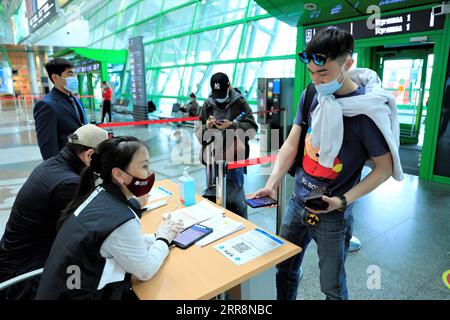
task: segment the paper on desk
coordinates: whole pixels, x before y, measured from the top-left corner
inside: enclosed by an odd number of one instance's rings
[[[215,245],[214,248],[237,265],[241,265],[275,249],[276,248],[284,244],[284,242],[264,231],[258,228],[250,231],[219,244]]]
[[[195,243],[201,247],[202,247],[242,229],[245,227],[242,223],[220,215],[210,219],[203,222],[202,225],[212,228],[213,232],[204,238]]]
[[[221,215],[225,212],[225,209],[216,206],[206,200],[204,200],[196,204],[174,211],[166,213],[162,216],[166,219],[169,214],[171,214],[171,220],[177,220],[179,219],[183,221],[183,228],[185,229],[195,224],[200,223],[216,216]]]
[[[150,195],[148,201],[147,199],[147,203],[148,203],[167,197],[172,196],[173,194],[172,192],[162,187],[156,187],[158,188],[154,188],[150,191]]]

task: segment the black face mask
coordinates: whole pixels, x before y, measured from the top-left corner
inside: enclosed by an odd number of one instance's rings
[[[229,95],[229,91],[227,91],[227,94],[225,98],[219,99],[215,99],[216,102],[220,104],[222,104],[228,102],[230,99]]]

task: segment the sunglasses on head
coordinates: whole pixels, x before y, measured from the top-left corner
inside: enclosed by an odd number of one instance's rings
[[[300,59],[303,63],[308,64],[312,60],[314,64],[318,65],[319,66],[324,66],[326,63],[328,56],[323,54],[315,53],[309,53],[305,50],[298,54]],[[353,53],[349,51],[348,51],[345,51],[351,54]]]

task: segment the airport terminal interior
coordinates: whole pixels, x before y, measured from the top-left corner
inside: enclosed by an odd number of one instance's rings
[[[54,86],[44,66],[53,58],[64,58],[72,63],[78,80],[78,100],[83,106],[87,123],[98,124],[114,136],[133,136],[143,141],[150,152],[150,167],[158,180],[167,179],[177,182],[186,167],[194,179],[196,193],[201,195],[207,187],[205,167],[199,160],[202,147],[195,136],[194,128],[197,115],[185,113],[179,108],[187,105],[193,92],[200,107],[207,101],[212,89],[209,79],[219,71],[228,75],[231,86],[239,91],[248,103],[258,126],[258,133],[249,143],[249,160],[276,155],[285,134],[292,128],[301,94],[311,81],[309,71],[298,57],[316,33],[331,25],[351,33],[355,41],[352,68],[370,68],[378,74],[383,88],[394,96],[400,128],[400,159],[405,178],[401,181],[389,179],[372,192],[356,201],[353,207],[353,235],[362,243],[359,249],[348,253],[345,264],[349,300],[449,300],[450,293],[450,2],[427,0],[374,1],[370,0],[327,1],[307,0],[294,1],[270,0],[15,0],[1,2],[0,8],[0,236],[4,232],[16,195],[34,168],[44,161],[37,140],[33,108]],[[312,241],[305,253],[297,300],[324,299],[319,280],[319,262],[316,243]],[[265,186],[274,163],[270,162],[248,166],[244,181],[245,194],[250,194]],[[273,234],[277,234],[277,211],[275,207],[248,208],[248,220]],[[111,105],[112,119],[102,118],[102,84],[105,80],[112,92]],[[281,199],[285,211],[295,185],[294,179],[287,174]],[[374,269],[380,274],[380,283],[374,286],[370,281]],[[269,297],[256,291],[247,299],[263,299]],[[362,177],[368,175],[371,169],[364,166]],[[280,141],[270,134],[280,132]]]

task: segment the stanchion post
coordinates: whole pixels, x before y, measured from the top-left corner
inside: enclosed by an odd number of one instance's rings
[[[95,111],[95,103],[94,96],[91,95],[89,99],[90,99],[90,109],[93,114]],[[111,108],[112,110],[112,105]]]
[[[26,109],[25,110],[26,120],[29,124],[30,122],[31,124],[32,120],[30,120],[29,113],[28,103],[25,104]],[[33,103],[34,99],[33,95],[31,95],[31,109],[33,109],[33,105],[34,105]],[[26,98],[25,96],[25,100],[26,102]]]
[[[218,162],[217,160],[218,169],[216,181],[216,204],[217,204],[225,208],[226,206],[226,162],[223,160],[219,160]]]
[[[14,100],[14,104],[15,110],[16,108],[18,110],[19,118],[21,114],[21,103],[20,98],[19,98],[16,96],[15,95],[13,102]]]
[[[283,117],[283,144],[286,141],[288,133],[287,132],[287,109],[285,108],[280,108],[280,112],[282,113]]]
[[[24,104],[25,122],[26,121],[28,121],[28,111],[27,113],[28,107],[26,99],[26,96],[23,96]]]
[[[278,203],[276,208],[277,212],[276,219],[277,219],[276,224],[276,234],[278,235],[280,234],[281,224],[284,212],[285,202],[285,185],[286,179],[284,176],[277,189],[277,201]]]
[[[214,158],[212,153],[213,151],[212,142],[207,144],[206,149],[206,187],[209,188],[213,186],[214,184],[215,171]]]
[[[210,149],[210,145],[207,145],[206,148],[206,184],[206,188],[209,188],[210,186],[211,169],[210,168],[211,158]]]
[[[276,231],[277,235],[281,234],[280,233],[281,223],[283,218],[285,206],[286,190],[286,176],[283,176],[283,177],[277,190],[277,194],[278,206],[277,204]],[[280,112],[282,113],[283,123],[283,140],[282,138],[283,144],[286,140],[287,136],[287,120],[286,109],[284,108],[280,108]]]

